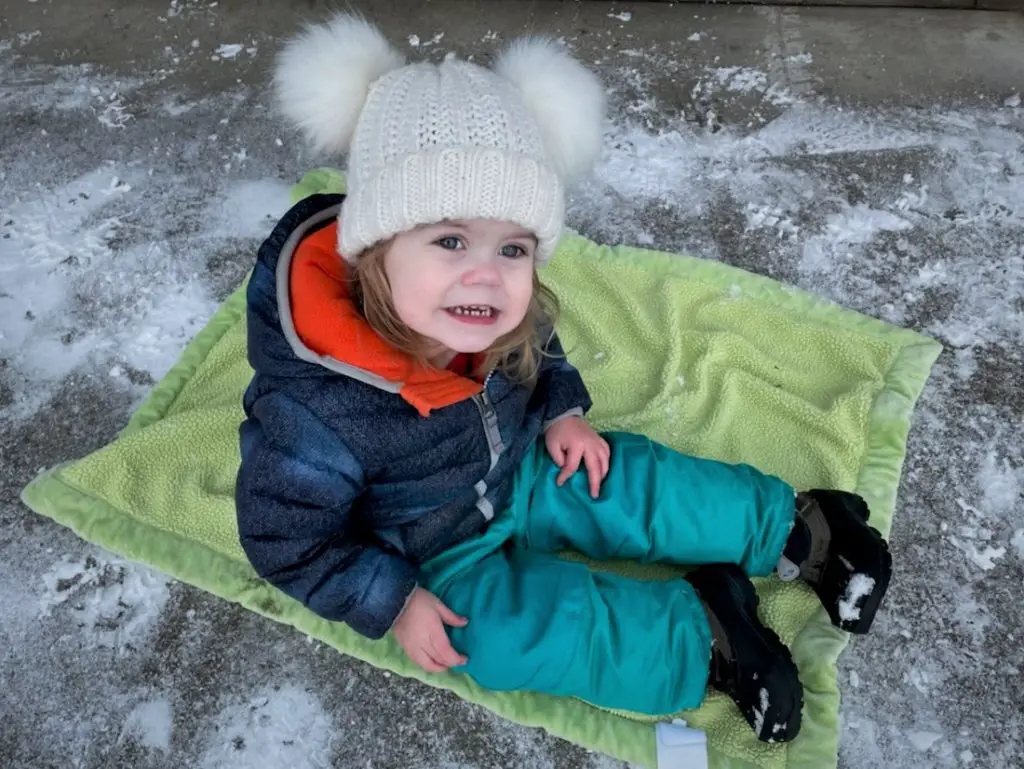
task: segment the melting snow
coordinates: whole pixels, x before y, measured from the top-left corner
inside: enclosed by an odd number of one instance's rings
[[[1017,529],[1014,534],[1011,540],[1011,545],[1015,550],[1018,558],[1024,560],[1024,529]]]
[[[955,547],[963,552],[971,563],[983,570],[990,570],[994,569],[996,565],[995,561],[1005,555],[1006,551],[1006,547],[1000,547],[986,546],[980,549],[972,542],[966,542],[954,537],[950,537],[950,541]]]
[[[172,705],[165,697],[153,700],[144,702],[135,707],[129,714],[122,729],[121,740],[131,738],[145,747],[163,752],[167,751],[170,747],[173,724]]]
[[[941,733],[926,731],[912,731],[907,734],[907,738],[916,749],[922,752],[929,750],[937,742],[943,738]]]
[[[870,594],[875,584],[875,580],[862,573],[854,573],[851,578],[844,595],[839,604],[839,614],[841,619],[845,621],[854,621],[860,619],[861,613],[859,603]]]
[[[220,44],[214,54],[222,59],[232,59],[242,52],[245,47],[243,44]]]
[[[277,690],[269,688],[245,701],[228,704],[215,719],[207,736],[207,747],[199,763],[202,769],[311,769],[332,766],[331,744],[338,731],[316,697],[302,688],[289,684]]]
[[[754,708],[753,712],[754,718],[754,732],[759,735],[761,734],[768,708],[770,703],[769,694],[766,688],[761,688],[759,694],[759,708]]]
[[[989,516],[1007,516],[1024,507],[1024,466],[1014,468],[1007,457],[998,457],[994,451],[990,451],[986,455],[979,469],[977,482],[983,493],[981,507]],[[1018,383],[1023,388],[1024,383]]]
[[[69,623],[83,632],[78,638],[83,645],[112,648],[122,652],[134,651],[147,639],[169,596],[169,579],[140,564],[107,559],[102,554],[81,559],[65,559],[55,563],[42,579],[46,589],[40,607],[40,618],[60,615],[62,622]]]

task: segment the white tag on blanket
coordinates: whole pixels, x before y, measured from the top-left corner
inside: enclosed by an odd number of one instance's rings
[[[706,735],[702,731],[689,727],[682,719],[677,719],[670,723],[664,722],[656,724],[657,769],[708,769],[708,762]]]

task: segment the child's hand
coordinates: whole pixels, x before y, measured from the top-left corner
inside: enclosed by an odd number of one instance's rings
[[[609,471],[610,457],[610,448],[607,442],[597,434],[583,418],[574,416],[562,419],[551,426],[545,434],[546,446],[555,463],[562,469],[557,479],[557,486],[563,485],[568,478],[579,469],[581,460],[585,463],[588,474],[591,496],[596,499],[600,492],[601,483]]]
[[[392,629],[396,638],[409,657],[424,670],[433,673],[444,671],[451,667],[467,664],[468,659],[454,651],[445,629],[445,624],[457,627],[465,626],[468,620],[455,614],[430,592],[417,587],[404,610]]]

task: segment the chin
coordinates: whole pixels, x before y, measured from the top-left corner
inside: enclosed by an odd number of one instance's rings
[[[463,340],[446,345],[450,349],[458,353],[475,354],[483,352],[491,348],[501,336],[497,336],[485,341],[469,341]]]
[[[460,353],[473,354],[483,352],[493,347],[495,343],[509,332],[505,330],[495,332],[471,334],[453,334],[446,340],[441,340],[444,345],[450,349]]]

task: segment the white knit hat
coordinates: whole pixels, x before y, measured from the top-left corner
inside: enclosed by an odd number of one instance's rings
[[[483,218],[513,222],[538,236],[538,261],[546,261],[554,251],[564,222],[564,187],[589,170],[601,151],[604,93],[598,78],[549,39],[518,40],[501,55],[492,70],[450,57],[440,64],[422,63],[407,65],[376,28],[356,17],[340,13],[323,25],[309,27],[283,48],[275,76],[276,95],[283,111],[321,151],[348,152],[348,192],[339,216],[339,252],[351,262],[368,246],[417,226],[451,220]]]

